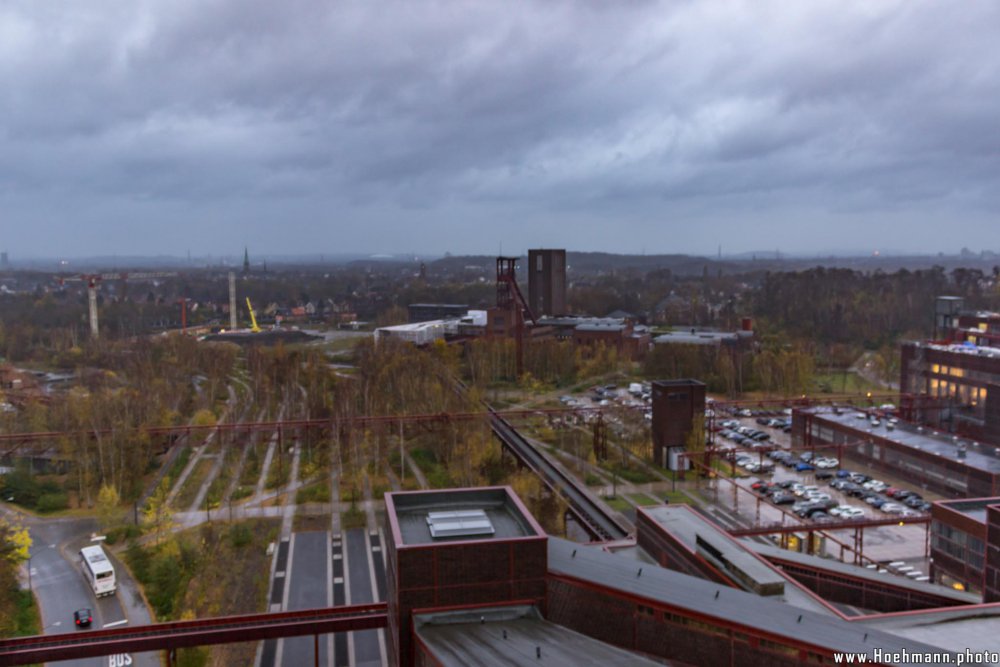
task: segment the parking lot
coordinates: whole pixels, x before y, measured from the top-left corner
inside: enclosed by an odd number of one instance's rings
[[[863,551],[866,557],[882,562],[901,561],[925,566],[918,576],[926,572],[925,546],[927,530],[923,524],[906,525],[906,519],[923,516],[929,505],[912,489],[893,485],[895,480],[872,480],[867,471],[861,471],[822,452],[792,452],[785,424],[788,415],[779,410],[718,417],[714,437],[717,448],[726,452],[737,475],[734,483],[715,480],[709,482],[709,496],[722,507],[752,524],[803,522],[820,528],[833,521],[898,518],[905,524],[864,528]],[[856,529],[849,528],[829,532],[833,537],[850,546],[854,546]],[[836,544],[827,543],[826,552],[839,558],[842,550]]]
[[[745,525],[786,524],[800,523],[821,529],[832,522],[898,518],[902,524],[864,528],[861,546],[865,557],[883,563],[902,562],[915,567],[920,576],[928,571],[926,525],[906,524],[907,519],[923,516],[927,508],[914,499],[911,507],[885,493],[891,489],[898,489],[925,496],[920,503],[939,499],[922,489],[910,488],[904,480],[876,473],[850,461],[839,461],[829,452],[817,451],[810,461],[807,452],[791,451],[790,423],[792,410],[785,408],[764,409],[738,408],[709,402],[706,413],[711,446],[729,459],[723,468],[726,475],[736,474],[732,482],[716,479],[701,482],[700,495],[718,507],[722,514],[734,515],[737,522]],[[564,405],[590,407],[619,405],[643,409],[647,420],[651,417],[648,383],[636,385],[594,387],[585,395],[565,396],[560,399]],[[825,542],[825,554],[852,561],[852,553],[837,542],[854,549],[857,530],[853,528],[823,531],[835,539]],[[737,464],[735,457],[741,457],[764,468]],[[795,516],[795,510],[809,507],[806,516]],[[770,490],[754,489],[752,485],[764,482]],[[776,492],[781,502],[780,506],[771,502]],[[767,456],[774,448],[783,453]],[[815,503],[827,504],[820,512]],[[753,437],[755,431],[767,436]],[[820,463],[817,458],[834,459]],[[743,437],[732,437],[733,431]]]

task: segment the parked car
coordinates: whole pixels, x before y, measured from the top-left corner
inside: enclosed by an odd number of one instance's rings
[[[825,509],[822,505],[810,503],[795,511],[795,514],[802,518],[807,518],[818,512],[825,512]]]
[[[840,513],[841,518],[848,519],[860,518],[865,516],[865,513],[862,509],[854,507],[849,507]]]
[[[795,496],[785,491],[780,491],[773,494],[770,498],[773,503],[777,505],[791,504],[795,502]]]
[[[887,502],[878,507],[882,512],[890,514],[900,514],[907,509],[902,505],[898,503],[891,502]]]
[[[805,462],[801,462],[795,463],[795,470],[800,472],[812,471],[816,469],[811,465]]]
[[[816,472],[814,476],[816,480],[825,480],[833,478],[833,473],[828,470],[822,470]]]
[[[862,497],[865,491],[861,485],[852,483],[844,490],[849,495],[855,497]]]
[[[839,470],[836,474],[837,477],[843,479],[850,477],[853,473],[849,471],[843,470]]]

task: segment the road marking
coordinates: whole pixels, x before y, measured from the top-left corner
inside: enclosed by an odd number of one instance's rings
[[[342,560],[343,557],[341,553],[337,553],[333,555],[333,560]]]
[[[344,580],[343,577],[334,577],[333,582],[335,584],[343,584]]]
[[[274,577],[276,579],[285,577],[285,572],[283,571],[279,571],[281,572],[275,572]]]
[[[123,625],[128,623],[128,619],[124,619],[110,623],[105,624],[101,627],[105,628],[109,628],[118,626]]]

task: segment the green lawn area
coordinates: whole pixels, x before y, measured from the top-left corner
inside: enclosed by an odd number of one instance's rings
[[[185,511],[189,509],[191,504],[195,499],[202,485],[209,473],[215,462],[213,459],[203,458],[197,462],[193,471],[189,476],[181,490],[176,497],[174,503],[175,508],[181,511]]]
[[[670,503],[678,503],[691,504],[691,499],[682,492],[678,491],[668,491],[659,494],[662,498]]]
[[[633,494],[627,494],[629,498],[636,502],[636,504],[640,506],[659,505],[660,501],[643,493],[635,493]]]
[[[330,502],[330,495],[331,489],[330,484],[324,481],[314,483],[299,489],[296,494],[296,504],[311,502],[327,503]]]
[[[23,590],[10,591],[14,599],[15,612],[12,619],[13,637],[28,636],[40,634],[41,624],[39,610],[35,602],[32,592]]]
[[[619,478],[624,479],[634,484],[642,484],[657,481],[655,477],[643,470],[635,469],[631,467],[624,467],[619,463],[604,462],[600,464],[609,474],[616,474]]]
[[[607,497],[603,499],[611,508],[619,512],[623,512],[632,509],[632,505],[623,498],[621,497]]]
[[[814,379],[814,384],[817,391],[823,393],[864,393],[868,391],[884,391],[882,387],[869,382],[859,375],[852,372],[843,373],[835,371],[817,374]]]

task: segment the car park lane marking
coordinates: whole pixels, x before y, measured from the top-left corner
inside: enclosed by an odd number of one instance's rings
[[[123,625],[128,623],[128,619],[124,619],[109,623],[103,625],[102,628],[109,628],[118,626]]]

